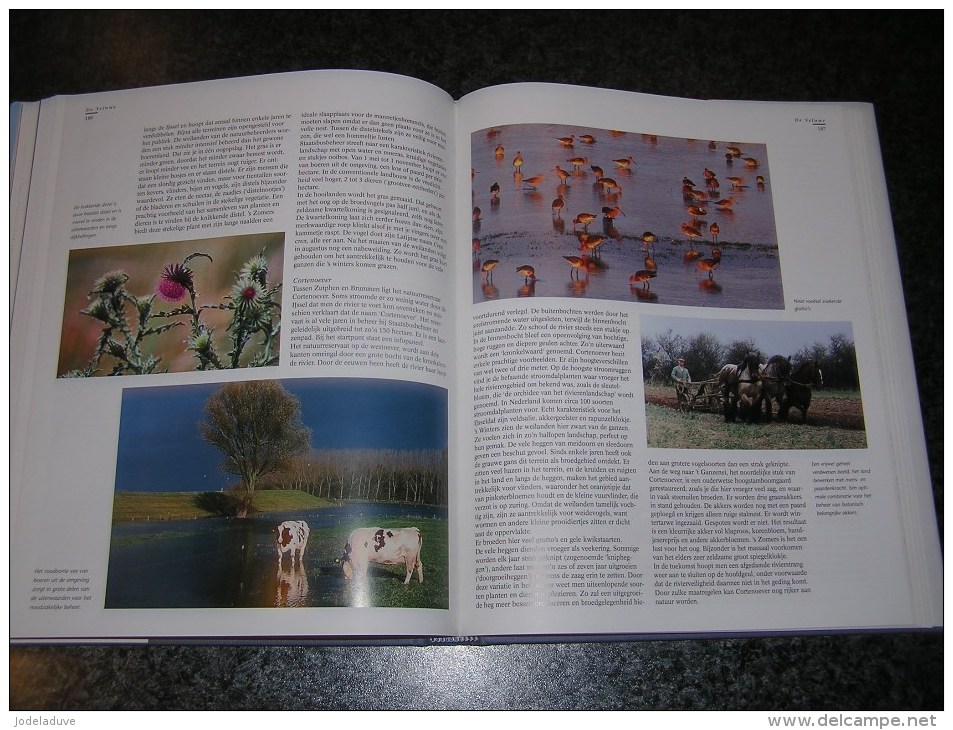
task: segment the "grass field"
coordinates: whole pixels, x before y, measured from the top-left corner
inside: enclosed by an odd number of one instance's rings
[[[213,492],[117,492],[114,497],[113,522],[146,520],[194,519],[221,516],[227,507],[227,495]],[[324,507],[332,503],[296,490],[263,490],[254,494],[253,509],[258,512],[271,512],[294,511]]]

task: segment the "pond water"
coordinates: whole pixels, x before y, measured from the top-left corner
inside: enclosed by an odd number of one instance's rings
[[[343,605],[344,583],[341,567],[332,561],[341,555],[349,528],[373,525],[374,520],[391,518],[413,520],[426,533],[426,520],[447,521],[447,508],[390,504],[351,504],[317,510],[252,516],[246,519],[218,518],[120,523],[112,528],[105,608],[192,608],[320,606]],[[312,530],[302,570],[287,557],[279,564],[273,530],[281,521],[304,519]],[[317,530],[339,527],[344,537],[331,544],[323,544]]]
[[[783,309],[781,273],[766,146],[735,141],[692,140],[553,125],[513,125],[472,134],[472,199],[480,218],[473,221],[473,237],[480,244],[473,261],[474,302],[521,296],[562,296],[700,306]],[[647,268],[646,255],[654,259],[656,275],[647,282],[630,283],[630,275]],[[716,244],[723,256],[712,274],[699,267],[699,260],[710,259]],[[710,200],[687,200],[682,187],[686,176],[694,183],[694,190],[710,196]],[[596,249],[583,250],[580,234],[605,236],[605,242]],[[597,166],[619,186],[607,190],[590,167]],[[584,269],[573,269],[564,256],[586,258]],[[728,146],[740,147],[743,155],[726,164]],[[706,186],[705,170],[712,171],[719,184],[717,191]],[[527,264],[535,269],[535,282],[516,271]],[[589,225],[573,222],[581,212],[596,215]],[[517,151],[524,161],[518,175],[512,163]],[[565,204],[557,216],[551,205],[561,195]],[[732,208],[721,209],[712,202],[732,198]],[[572,147],[562,146],[557,139],[575,135]],[[655,233],[655,243],[645,246],[642,233]],[[582,133],[592,134],[597,140],[587,145],[579,139]],[[635,160],[627,169],[619,168],[613,160]],[[488,274],[482,267],[489,259],[499,262]],[[614,218],[605,218],[602,208],[619,209]],[[692,226],[700,235],[689,236],[682,225]],[[556,166],[570,175],[560,183]],[[717,239],[709,232],[712,222],[718,225]],[[733,189],[728,177],[744,179]],[[745,158],[757,160],[757,167],[748,168]],[[575,170],[571,158],[585,159]],[[705,209],[690,214],[689,204]],[[526,182],[539,175],[543,178],[535,185]],[[504,148],[502,157],[494,154],[498,145]],[[489,189],[500,186],[496,200]]]

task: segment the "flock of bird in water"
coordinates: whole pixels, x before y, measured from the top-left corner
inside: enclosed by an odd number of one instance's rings
[[[586,147],[587,155],[566,157],[566,166],[558,165],[551,171],[556,182],[556,195],[551,205],[554,226],[561,229],[565,219],[571,218],[574,233],[579,242],[578,254],[562,256],[569,266],[569,279],[578,282],[600,267],[600,248],[611,238],[622,238],[616,226],[617,218],[626,216],[621,207],[623,188],[618,180],[606,174],[606,167],[622,181],[632,176],[639,163],[631,156],[614,159],[603,165],[591,164],[588,153],[597,150],[597,140],[591,133],[554,138],[553,143],[573,154],[577,144]],[[705,167],[701,174],[702,186],[685,175],[681,181],[681,194],[688,220],[680,224],[681,238],[673,231],[673,241],[686,240],[690,248],[682,255],[685,265],[694,264],[702,279],[698,284],[703,288],[714,288],[714,274],[722,262],[722,252],[718,242],[720,228],[717,222],[708,223],[703,218],[711,210],[732,216],[737,201],[733,194],[750,186],[747,178],[739,174],[724,175],[724,185],[715,171]],[[643,246],[644,268],[638,269],[628,277],[631,294],[643,299],[654,299],[650,286],[659,273],[654,253],[657,236],[650,230],[637,236]],[[589,227],[601,217],[598,212],[566,210],[566,186],[589,177],[590,172],[593,177],[593,187],[604,204],[601,209],[603,229],[601,233],[591,232]],[[515,184],[525,191],[537,191],[549,177],[545,171],[526,177],[523,172],[526,162],[519,150],[511,159]],[[756,158],[745,154],[739,146],[732,144],[724,147],[724,162],[728,173],[742,167],[750,176],[761,164]],[[479,268],[485,286],[491,285],[499,259],[480,260],[481,241],[474,235],[472,245],[475,270]],[[528,263],[516,267],[516,274],[524,279],[522,295],[531,294],[536,281],[536,269]],[[501,185],[496,181],[489,186],[490,206],[500,205]],[[479,230],[482,214],[480,206],[473,206],[474,234]],[[508,154],[502,144],[496,144],[494,155],[498,163]],[[759,191],[765,188],[765,178],[758,173],[753,179]],[[501,133],[495,128],[487,131],[487,137],[492,139]],[[710,251],[708,255],[694,247],[703,242]],[[718,144],[712,141],[707,144],[711,152],[717,152]],[[623,136],[626,132],[610,131],[611,136]],[[471,169],[471,181],[479,174]],[[645,135],[651,141],[658,141],[653,135]]]

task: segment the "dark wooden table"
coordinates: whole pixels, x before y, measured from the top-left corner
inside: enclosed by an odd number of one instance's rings
[[[357,68],[389,71],[426,79],[457,97],[487,85],[519,81],[548,81],[699,98],[873,102],[876,108],[912,336],[937,507],[942,526],[942,378],[943,136],[943,12],[894,12],[562,11],[307,12],[10,12],[10,100],[315,68]],[[674,640],[603,644],[536,644],[478,647],[281,647],[275,646],[13,647],[10,659],[11,709],[376,709],[419,708],[814,709],[929,710],[943,707],[943,637],[939,633]]]

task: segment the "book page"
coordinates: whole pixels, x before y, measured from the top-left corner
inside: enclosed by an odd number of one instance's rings
[[[458,246],[471,248],[471,262],[455,271],[458,288],[471,292],[468,330],[474,347],[460,383],[471,383],[473,446],[460,460],[459,482],[472,482],[472,578],[468,603],[473,633],[626,634],[803,630],[939,624],[939,566],[934,517],[919,505],[929,493],[912,371],[902,371],[909,358],[889,216],[870,216],[866,201],[882,201],[883,193],[855,180],[858,152],[880,163],[869,109],[834,105],[698,102],[561,86],[515,85],[475,93],[458,102],[457,156],[471,167],[458,172],[457,186],[471,184],[471,199],[458,203]],[[913,440],[913,469],[892,447],[898,425]],[[928,537],[911,550],[904,530]],[[890,390],[911,399],[902,406]],[[852,144],[859,131],[867,146]]]
[[[449,515],[453,501],[448,478],[453,355],[456,345],[447,238],[453,227],[453,105],[445,92],[409,78],[362,72],[313,72],[60,98],[43,102],[15,308],[13,366],[23,384],[14,407],[11,623],[13,639],[416,636],[454,633]]]

